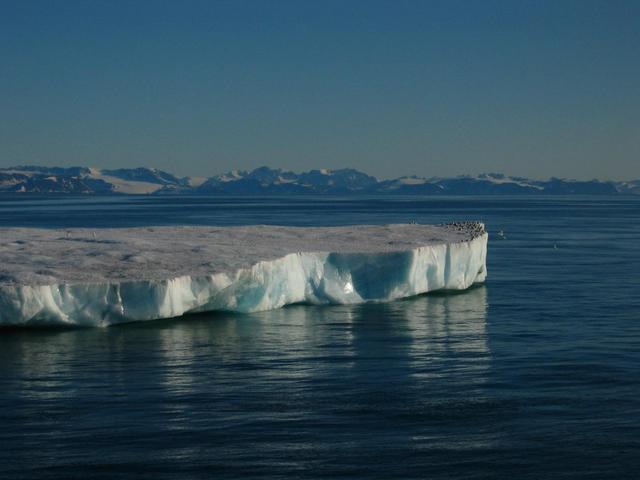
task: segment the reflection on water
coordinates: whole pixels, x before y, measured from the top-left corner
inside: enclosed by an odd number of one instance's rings
[[[145,438],[162,451],[163,458],[188,458],[206,453],[226,468],[256,464],[275,455],[304,464],[339,444],[361,451],[381,448],[389,441],[416,449],[437,443],[438,448],[474,447],[491,439],[457,437],[455,445],[435,436],[432,429],[449,416],[451,403],[459,410],[481,403],[490,359],[486,338],[486,288],[479,287],[462,294],[429,295],[392,303],[323,307],[301,305],[249,315],[203,314],[166,321],[132,324],[106,329],[6,332],[0,339],[0,367],[3,381],[2,410],[13,412],[4,420],[5,432],[18,428],[56,439],[49,445],[30,455],[33,466],[51,450],[72,452],[88,441],[109,446],[108,452],[120,461],[152,453],[124,448]],[[24,456],[23,446],[5,451],[4,455]],[[78,461],[63,455],[59,463]],[[159,440],[162,436],[175,438],[171,443]]]
[[[104,367],[111,386],[126,385],[127,379],[144,362],[163,366],[153,381],[178,394],[197,388],[207,376],[218,375],[224,369],[247,372],[265,382],[322,378],[364,369],[386,371],[398,368],[415,381],[425,381],[462,370],[480,372],[487,367],[489,360],[486,338],[486,288],[481,286],[462,293],[433,294],[391,303],[323,307],[298,305],[273,311],[242,315],[215,313],[193,315],[171,320],[132,324],[103,329],[7,331],[0,339],[2,367],[11,370],[11,376],[23,386],[25,395],[44,399],[73,394],[67,383],[79,375],[87,375],[96,363]],[[203,365],[215,365],[217,372],[198,372]],[[455,368],[443,369],[443,363],[457,362]]]

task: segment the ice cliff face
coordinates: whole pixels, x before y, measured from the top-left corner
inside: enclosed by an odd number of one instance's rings
[[[278,308],[291,303],[334,304],[388,301],[442,289],[462,290],[485,280],[486,272],[487,233],[482,233],[463,241],[427,245],[400,251],[315,253],[299,252],[287,254],[279,258],[261,261],[232,273],[224,272],[211,275],[182,275],[167,279],[108,281],[93,283],[34,285],[0,285],[0,325],[65,324],[69,325],[106,326],[117,323],[175,317],[186,313],[217,310],[240,312],[250,312]]]

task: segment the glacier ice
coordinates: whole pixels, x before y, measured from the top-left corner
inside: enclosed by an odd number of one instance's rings
[[[0,272],[0,325],[29,325],[52,324],[106,326],[117,323],[175,317],[186,313],[218,310],[240,312],[250,312],[272,309],[295,303],[334,304],[388,301],[442,289],[461,290],[486,279],[487,237],[482,225],[474,223],[461,227],[410,225],[365,226],[319,228],[258,226],[252,227],[209,228],[205,227],[101,230],[96,233],[84,230],[64,231],[27,229],[0,229],[5,240],[0,259],[5,261]]]

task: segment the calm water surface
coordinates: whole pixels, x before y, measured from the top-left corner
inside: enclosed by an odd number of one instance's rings
[[[172,479],[227,478],[593,478],[638,478],[640,470],[640,199],[620,197],[292,198],[117,197],[0,198],[0,226],[82,227],[189,224],[223,225],[248,224],[327,225],[416,221],[427,223],[468,219],[485,221],[490,232],[487,284],[463,293],[428,295],[388,304],[324,307],[298,306],[250,315],[207,314],[100,329],[0,331],[0,478],[137,478]],[[495,233],[504,229],[507,238],[501,241]]]

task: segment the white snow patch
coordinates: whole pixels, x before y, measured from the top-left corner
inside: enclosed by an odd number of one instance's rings
[[[489,174],[482,174],[472,178],[476,180],[481,180],[488,181],[494,184],[515,184],[522,187],[527,187],[534,188],[540,190],[544,187],[520,180],[515,179],[512,177],[506,176],[499,178]]]
[[[285,178],[281,176],[278,176],[278,179],[273,183],[278,184],[286,184],[295,183],[297,179],[293,178]]]
[[[91,168],[89,177],[91,178],[104,180],[104,181],[113,185],[116,192],[128,194],[149,194],[161,189],[165,185],[147,182],[125,180],[114,176],[104,175],[100,169]]]
[[[402,177],[397,180],[398,184],[407,185],[420,185],[428,183],[426,182],[428,181],[424,178],[414,177]]]
[[[198,187],[204,183],[208,180],[207,177],[202,177],[197,176],[193,177],[186,177],[187,184],[190,186],[194,187]]]

